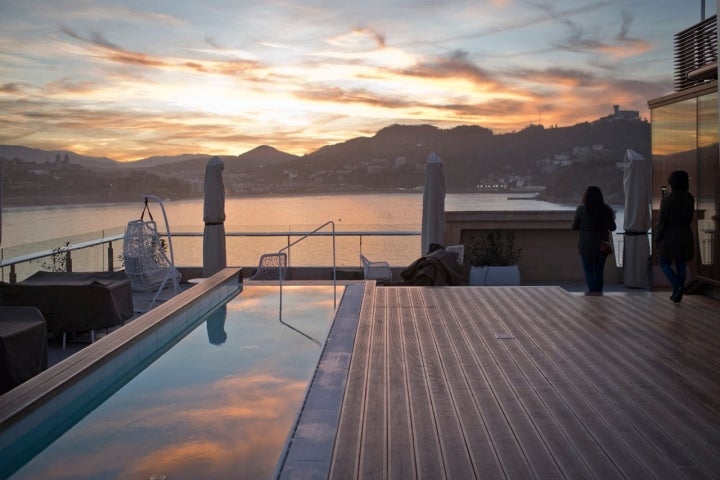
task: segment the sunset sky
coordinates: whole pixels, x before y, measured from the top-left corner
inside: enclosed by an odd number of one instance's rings
[[[535,124],[566,126],[611,114],[614,103],[649,118],[647,100],[672,92],[673,35],[701,21],[701,0],[521,0],[413,1],[170,0],[104,1],[78,0],[0,0],[0,143],[52,150],[66,150],[123,161],[180,153],[240,154],[262,144],[300,155],[359,136],[369,136],[389,124],[431,124],[445,129],[462,124],[481,125],[501,134]],[[706,17],[716,14],[716,1],[707,1]]]

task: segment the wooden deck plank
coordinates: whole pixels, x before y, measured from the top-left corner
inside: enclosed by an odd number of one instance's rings
[[[552,325],[543,331],[559,334],[563,337],[556,341],[565,344],[564,354],[573,371],[586,378],[593,391],[587,393],[602,403],[596,404],[611,406],[602,410],[604,417],[614,428],[623,433],[620,439],[637,459],[658,478],[676,478],[680,476],[678,465],[687,465],[689,461],[678,447],[662,429],[648,417],[647,409],[652,399],[644,396],[638,386],[647,381],[635,371],[641,361],[627,361],[634,356],[630,349],[613,339],[614,334],[607,334],[612,331],[606,323],[596,323],[598,312],[602,312],[609,302],[599,305],[595,305],[601,297],[584,299],[581,303],[568,302],[562,298],[562,312],[557,307],[552,310],[555,314]],[[629,464],[630,469],[637,467],[637,460]],[[661,416],[662,423],[673,420]]]
[[[366,374],[365,401],[363,416],[361,448],[361,455],[359,469],[359,478],[373,478],[382,479],[386,478],[387,458],[387,423],[386,408],[387,404],[386,387],[387,364],[386,359],[386,347],[387,343],[386,332],[387,321],[386,292],[382,289],[376,289],[374,312],[370,335],[369,355]]]
[[[412,294],[413,288],[405,291],[403,295],[403,327],[405,334],[405,360],[408,372],[408,394],[412,416],[412,425],[416,452],[417,472],[418,478],[446,478],[442,459],[442,453],[436,427],[434,412],[427,377],[425,361],[422,354],[421,342],[416,317],[416,300]],[[396,295],[400,293],[397,289],[393,291]]]
[[[623,351],[621,346],[613,343],[607,336],[607,325],[592,324],[593,315],[599,309],[591,304],[595,299],[583,300],[581,311],[575,311],[574,306],[565,302],[563,314],[555,319],[553,327],[558,334],[564,337],[565,347],[564,354],[572,366],[573,373],[585,379],[591,390],[587,391],[588,396],[604,407],[599,411],[605,420],[619,433],[618,439],[624,446],[623,458],[627,452],[634,457],[632,463],[623,465],[624,472],[634,471],[640,465],[657,478],[676,478],[680,476],[673,463],[657,450],[656,446],[667,441],[664,435],[656,426],[648,422],[640,404],[633,397],[634,386],[632,381],[624,376],[633,370],[617,351]]]
[[[427,378],[429,384],[435,417],[447,478],[472,478],[476,475],[468,453],[465,436],[459,417],[456,397],[463,389],[464,385],[452,384],[452,379],[456,377],[458,363],[454,355],[442,355],[449,351],[447,338],[442,335],[443,313],[426,289],[416,289],[411,292],[415,294],[413,303],[417,305],[415,318],[418,322],[418,331],[423,332],[421,343],[426,366]]]
[[[626,299],[619,299],[603,308],[602,319],[613,334],[611,342],[613,353],[626,364],[621,376],[633,387],[630,397],[642,414],[637,416],[636,424],[648,435],[657,435],[650,440],[654,447],[677,466],[688,471],[693,478],[702,478],[703,474],[695,468],[698,464],[691,457],[701,457],[699,464],[707,465],[705,475],[711,475],[720,470],[720,456],[708,446],[718,438],[705,437],[704,432],[717,432],[720,427],[720,416],[717,408],[711,405],[717,403],[720,382],[720,375],[707,369],[704,361],[700,358],[693,359],[684,353],[688,348],[679,348],[667,339],[672,336],[655,337],[654,341],[646,341],[644,335],[635,336],[628,332],[628,324],[617,318],[618,309],[625,312],[633,307]],[[645,326],[644,331],[650,332],[654,329],[659,333],[663,326],[651,323]],[[715,415],[706,415],[709,406]]]
[[[594,455],[583,452],[582,456],[598,478],[614,478],[620,476],[631,478],[646,478],[651,474],[638,457],[633,455],[630,447],[633,432],[623,418],[603,396],[598,394],[593,378],[583,374],[578,368],[577,362],[586,363],[586,358],[575,359],[568,356],[568,348],[564,343],[566,339],[561,332],[553,331],[550,327],[557,317],[557,313],[553,311],[552,318],[547,318],[534,314],[522,324],[518,322],[515,333],[525,349],[529,349],[527,345],[537,346],[533,361],[540,368],[544,376],[558,392],[558,396],[565,401],[564,408],[571,410],[575,418],[592,437],[598,448],[602,450],[602,456],[597,454],[584,436],[580,438],[585,448],[591,448]],[[552,295],[546,291],[539,293],[543,298],[536,297],[522,298],[520,292],[513,292],[512,302],[519,305],[534,304],[538,310],[540,305],[549,299]],[[507,303],[507,299],[501,299],[500,303]],[[568,301],[564,293],[561,299]],[[573,437],[573,444],[578,439]],[[570,321],[563,318],[562,322]]]
[[[495,360],[487,348],[482,348],[482,342],[478,341],[474,333],[473,326],[484,318],[493,315],[489,309],[476,308],[472,310],[472,317],[461,310],[459,323],[463,331],[463,357],[468,385],[475,400],[481,418],[494,449],[493,456],[480,454],[473,452],[477,464],[476,468],[477,472],[491,471],[497,466],[503,473],[503,477],[512,478],[533,478],[532,467],[529,462],[518,439],[514,434],[492,383],[488,369],[494,368]]]
[[[449,387],[453,392],[453,396],[466,445],[468,458],[472,465],[476,476],[482,478],[500,478],[504,476],[501,464],[480,411],[477,400],[470,387],[470,377],[476,374],[477,370],[471,363],[469,370],[463,360],[472,358],[470,345],[464,331],[465,322],[459,321],[455,311],[449,303],[450,299],[446,294],[436,295],[437,290],[426,290],[426,302],[434,304],[437,312],[444,313],[444,317],[433,326],[437,329],[438,347],[440,352],[446,352],[452,356],[443,362],[454,368],[447,368],[447,376]]]
[[[381,287],[363,303],[329,478],[714,478],[720,470],[720,301],[687,295],[680,305],[671,304],[666,294],[586,296],[571,295],[558,287],[430,288]],[[497,338],[495,334],[509,334],[512,338]]]
[[[508,356],[505,347],[505,343],[514,340],[501,338],[512,331],[512,327],[509,323],[510,319],[498,314],[497,310],[492,307],[491,301],[497,294],[494,288],[477,292],[470,300],[470,305],[480,307],[481,311],[490,312],[480,322],[476,322],[473,326],[474,337],[478,345],[481,345],[489,351],[493,361],[485,370],[509,426],[521,447],[533,473],[536,478],[560,478],[561,474],[555,459],[548,449],[546,442],[527,408],[524,398],[527,393],[527,386],[513,359]]]
[[[348,374],[345,393],[336,435],[336,447],[333,452],[330,475],[331,478],[345,479],[356,478],[358,473],[362,432],[361,423],[363,419],[365,407],[366,382],[375,300],[377,289],[373,288],[366,288],[356,333],[354,347]]]
[[[528,416],[541,436],[563,476],[571,478],[587,478],[593,475],[574,443],[581,439],[586,447],[592,445],[591,439],[584,435],[578,424],[571,422],[572,418],[571,412],[563,408],[563,402],[558,398],[552,385],[548,383],[540,369],[533,363],[526,350],[520,347],[519,343],[515,338],[502,340],[495,338],[495,343],[505,348],[497,351],[504,358],[503,363],[514,363],[515,365],[510,375],[514,389]],[[505,333],[517,332],[514,315],[504,315],[501,310],[495,310],[499,317]],[[570,423],[575,428],[571,431],[572,436],[565,432],[562,423]],[[611,478],[611,471],[603,470],[604,478]],[[461,303],[472,303],[466,300]]]
[[[507,314],[517,318],[513,331],[521,341],[508,344],[513,350],[513,356],[523,360],[524,369],[530,369],[530,364],[540,375],[528,377],[547,409],[547,414],[555,420],[568,439],[567,446],[555,443],[551,447],[564,472],[572,471],[572,461],[565,456],[572,454],[578,457],[575,461],[580,461],[587,466],[596,478],[621,478],[621,472],[611,459],[602,443],[608,442],[615,443],[610,426],[603,423],[598,423],[592,431],[586,425],[587,419],[595,416],[591,401],[582,396],[582,391],[587,389],[587,385],[581,385],[580,379],[562,373],[569,367],[566,359],[561,355],[561,351],[526,327],[528,323],[541,329],[545,320],[535,314],[536,310],[529,312],[519,308],[512,314]],[[545,290],[524,290],[520,292],[513,292],[513,303],[540,305],[549,293]],[[526,294],[525,299],[519,294]]]
[[[649,306],[646,302],[632,302],[625,299],[619,299],[608,306],[603,320],[613,325],[623,339],[624,343],[631,343],[634,351],[646,358],[649,363],[655,365],[658,373],[672,380],[674,384],[678,385],[680,390],[688,393],[695,392],[694,398],[712,411],[718,411],[715,407],[720,394],[720,342],[709,344],[703,341],[704,337],[696,335],[686,330],[684,323],[688,321],[664,318],[656,319],[642,318],[642,311]],[[619,312],[626,312],[633,322],[624,322],[616,317]],[[691,321],[702,320],[695,314]]]
[[[396,292],[392,295],[389,289],[384,289],[387,295],[388,321],[388,389],[388,478],[413,478],[417,477],[416,462],[416,454],[414,446],[412,417],[409,396],[409,371],[405,359],[406,353],[404,325],[406,315],[401,314],[407,307],[408,302]]]
[[[600,315],[607,330],[614,334],[605,336],[603,345],[606,349],[602,355],[607,358],[611,368],[616,367],[614,379],[624,393],[618,400],[618,405],[635,406],[630,411],[634,423],[648,438],[654,449],[659,450],[663,456],[671,460],[673,464],[691,472],[691,476],[698,479],[701,474],[694,469],[689,450],[693,451],[694,456],[702,456],[704,461],[710,468],[709,475],[719,470],[717,455],[708,450],[706,442],[698,440],[697,432],[718,430],[718,422],[713,426],[706,423],[714,417],[705,415],[704,407],[697,408],[697,404],[693,399],[696,395],[689,394],[687,382],[678,383],[675,373],[654,356],[644,355],[642,346],[635,342],[628,342],[627,338],[614,333],[616,321],[610,314],[613,310],[611,304],[606,304]],[[705,421],[697,423],[698,415],[705,417]],[[686,375],[692,373],[692,369],[685,368]],[[712,388],[712,382],[706,384],[703,388]],[[695,370],[701,365],[697,364]]]

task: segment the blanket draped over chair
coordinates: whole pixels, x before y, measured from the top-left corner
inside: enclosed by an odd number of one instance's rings
[[[444,249],[437,249],[418,259],[400,273],[403,280],[399,285],[429,286],[464,286],[468,285],[468,276],[466,271],[458,262],[455,257]]]

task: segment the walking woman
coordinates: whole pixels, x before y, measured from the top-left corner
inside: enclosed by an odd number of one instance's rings
[[[694,211],[694,198],[689,192],[689,178],[687,172],[683,170],[678,170],[671,173],[668,179],[671,190],[669,194],[663,196],[660,206],[656,240],[658,246],[660,266],[663,272],[670,282],[673,288],[671,299],[676,303],[681,301],[686,278],[686,262],[692,259],[694,255],[694,242],[691,227]]]
[[[573,230],[579,231],[578,248],[584,270],[588,291],[592,293],[602,292],[604,284],[604,267],[609,251],[602,248],[602,242],[610,243],[610,231],[614,231],[616,228],[614,211],[604,201],[603,194],[598,186],[588,186],[582,200],[582,204],[577,207],[572,226]]]

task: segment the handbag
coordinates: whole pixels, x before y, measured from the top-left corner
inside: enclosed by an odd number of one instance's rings
[[[612,247],[610,243],[606,241],[601,241],[600,244],[600,252],[605,255],[611,255],[613,252]]]

